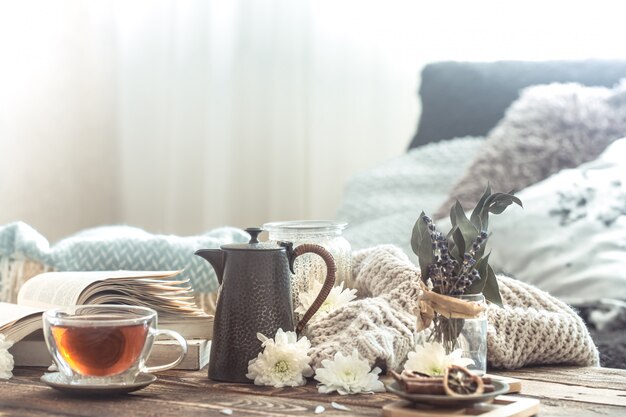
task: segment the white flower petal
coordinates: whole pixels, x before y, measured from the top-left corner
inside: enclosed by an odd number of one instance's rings
[[[318,392],[322,394],[325,394],[333,392],[334,390],[322,384],[318,384]]]
[[[367,361],[361,358],[355,349],[350,356],[346,356],[340,351],[336,352],[332,361],[327,359],[322,361],[323,367],[316,370],[315,379],[319,382],[318,391],[324,393],[335,391],[342,395],[362,393],[369,393],[384,390],[384,385],[378,380],[379,368],[375,368],[370,371],[370,367]]]
[[[408,353],[408,358],[404,365],[405,370],[415,371],[433,376],[443,375],[445,369],[452,364],[464,366],[470,365],[475,362],[470,359],[462,357],[462,351],[458,349],[446,355],[444,346],[439,343],[435,342],[416,346],[414,351]]]
[[[319,405],[315,408],[314,413],[316,414],[320,414],[324,412],[325,411],[325,407],[324,407],[320,405]]]
[[[338,410],[345,411],[351,411],[351,409],[343,405],[336,402],[331,402],[331,406],[334,408]]]
[[[333,288],[319,309],[314,316],[325,315],[355,299],[357,291],[355,289],[343,288],[343,282]],[[304,314],[310,308],[320,291],[323,285],[322,281],[316,281],[312,283],[311,287],[308,291],[300,293],[298,298],[299,304],[295,311],[300,314]]]
[[[12,355],[7,350],[13,345],[12,341],[6,339],[4,334],[0,334],[0,379],[9,379],[13,376],[12,371],[14,367],[14,360]]]
[[[280,328],[276,334],[274,339],[268,339],[263,343],[264,349],[256,358],[249,361],[247,377],[253,380],[256,385],[268,385],[276,387],[297,386],[303,385],[307,382],[304,377],[313,375],[313,370],[310,365],[310,358],[307,353],[310,348],[310,342],[306,339],[298,341],[295,332],[285,332]]]
[[[231,415],[233,414],[233,410],[228,408],[223,408],[225,409],[220,410],[220,413],[227,415]]]

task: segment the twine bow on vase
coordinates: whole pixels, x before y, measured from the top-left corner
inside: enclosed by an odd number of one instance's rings
[[[418,307],[414,310],[414,314],[418,317],[418,329],[425,329],[430,327],[436,313],[448,318],[461,319],[471,319],[479,317],[485,310],[485,305],[477,302],[463,300],[458,298],[440,294],[430,290],[422,284],[422,290]],[[419,320],[421,320],[421,327],[419,321]]]

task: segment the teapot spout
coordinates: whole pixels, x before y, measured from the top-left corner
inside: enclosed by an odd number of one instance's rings
[[[199,256],[206,260],[211,264],[214,269],[216,273],[217,278],[220,285],[222,284],[223,278],[225,259],[225,251],[221,249],[200,249],[195,252],[195,255]]]

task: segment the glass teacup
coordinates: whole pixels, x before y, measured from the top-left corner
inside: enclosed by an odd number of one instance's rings
[[[187,352],[187,343],[181,335],[171,330],[157,329],[157,312],[146,307],[115,305],[81,305],[50,310],[43,313],[43,322],[46,344],[60,372],[70,384],[109,384],[132,383],[140,373],[151,373],[173,368],[183,360]],[[155,338],[160,335],[165,335],[179,342],[181,353],[177,360],[168,364],[151,367],[145,366]]]

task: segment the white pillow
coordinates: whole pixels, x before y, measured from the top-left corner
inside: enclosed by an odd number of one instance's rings
[[[523,190],[517,194],[524,204],[524,210],[514,205],[508,208],[503,214],[490,216],[490,233],[489,245],[492,250],[490,262],[495,271],[500,270],[550,293],[570,303],[610,298],[626,299],[626,139],[620,139],[612,144],[595,160],[581,165],[577,168],[564,170],[538,183]]]

